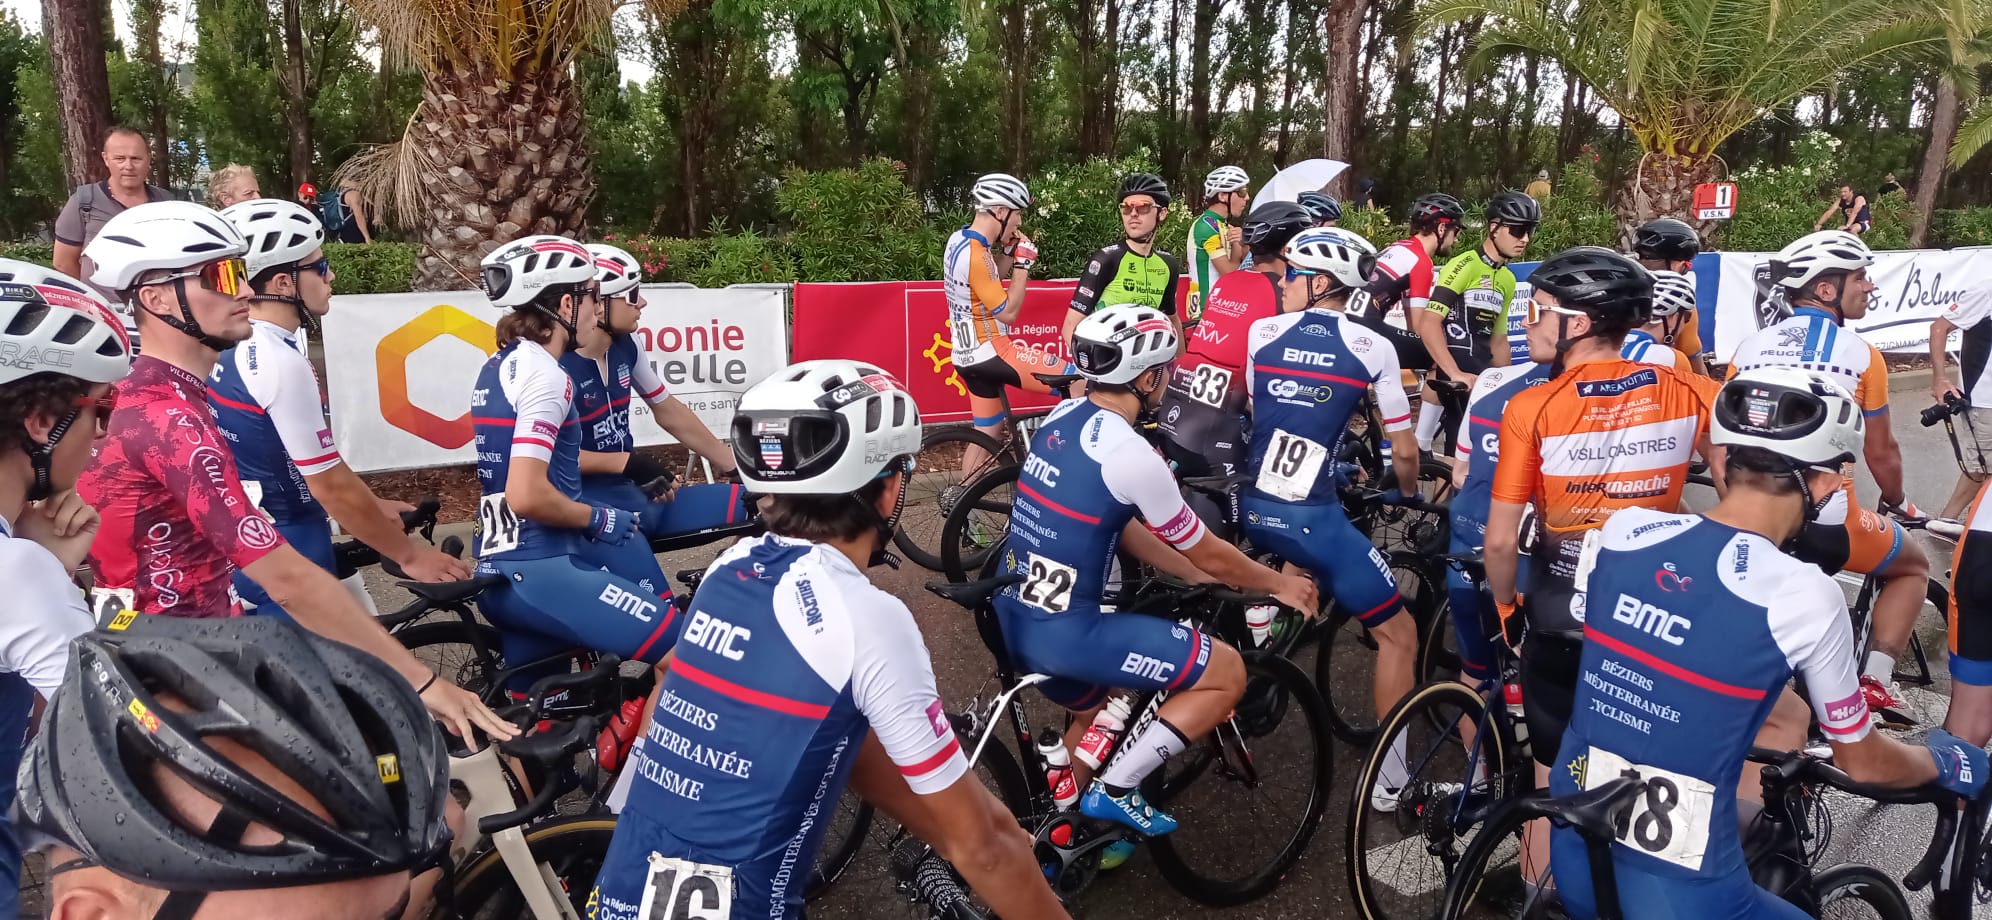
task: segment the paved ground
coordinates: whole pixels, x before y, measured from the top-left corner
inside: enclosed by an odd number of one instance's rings
[[[1274,918],[1348,916],[1351,911],[1344,857],[1345,803],[1361,753],[1340,744],[1334,750],[1335,783],[1326,817],[1312,847],[1277,892],[1253,905],[1215,911],[1187,900],[1170,889],[1144,852],[1122,869],[1101,878],[1075,907],[1074,915],[1089,918]],[[882,585],[909,603],[924,632],[950,710],[989,700],[995,693],[990,660],[965,613],[920,589],[937,575],[910,567],[874,573]],[[1837,799],[1832,807],[1836,828],[1827,864],[1853,859],[1881,866],[1898,878],[1921,853],[1927,841],[1930,809],[1880,808]],[[1957,476],[1943,432],[1916,428],[1912,410],[1927,402],[1925,374],[1899,374],[1894,382],[1898,407],[1895,431],[1904,448],[1910,496],[1928,509],[1942,504]],[[810,909],[814,918],[850,918],[911,915],[885,876],[882,836],[876,834],[856,866],[832,892]],[[1919,627],[1939,676],[1933,688],[1908,691],[1933,721],[1940,718],[1948,681],[1943,672],[1942,622],[1931,615]],[[1242,808],[1237,814],[1200,816],[1198,827],[1213,842],[1253,843],[1259,824]],[[716,550],[679,553],[665,558],[665,572],[704,564]],[[406,595],[385,582],[377,586],[376,595],[383,610],[401,604]],[[1933,568],[1947,573],[1950,556],[1943,541],[1932,541]],[[1861,495],[1871,504],[1874,487],[1864,482]],[[1312,650],[1301,661],[1312,674]]]

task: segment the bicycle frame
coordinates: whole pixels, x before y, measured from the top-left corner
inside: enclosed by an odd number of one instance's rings
[[[463,784],[469,796],[464,808],[466,817],[465,852],[476,853],[486,837],[477,826],[482,820],[512,811],[517,807],[522,790],[501,759],[497,745],[489,743],[479,750],[462,757],[451,757],[451,779]],[[523,824],[515,824],[490,834],[491,840],[535,920],[579,920],[557,878],[534,860],[526,842]]]

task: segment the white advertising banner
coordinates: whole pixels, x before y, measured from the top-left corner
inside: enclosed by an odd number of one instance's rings
[[[1847,325],[1880,350],[1894,352],[1926,352],[1928,347],[1929,323],[1965,291],[1992,288],[1992,246],[1944,251],[1886,251],[1876,253],[1877,264],[1869,271],[1876,288],[1867,315]],[[1710,344],[1719,362],[1725,363],[1747,335],[1776,320],[1775,307],[1765,301],[1770,253],[1722,253],[1714,339]]]
[[[338,296],[324,323],[323,341],[332,424],[342,455],[355,470],[365,472],[473,463],[470,395],[480,367],[495,350],[495,324],[502,314],[477,291]],[[779,288],[695,289],[645,286],[647,302],[636,337],[673,396],[695,410],[712,431],[724,438],[740,393],[786,365],[788,352],[785,293]],[[651,420],[649,408],[632,399],[631,424],[639,445],[669,444],[674,440]]]

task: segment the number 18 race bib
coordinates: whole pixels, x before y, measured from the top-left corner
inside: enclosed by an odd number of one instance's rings
[[[1593,789],[1610,783],[1630,771],[1646,782],[1646,787],[1619,816],[1615,826],[1616,842],[1671,864],[1699,872],[1709,839],[1714,790],[1713,785],[1703,780],[1649,766],[1633,764],[1622,757],[1594,746],[1589,748],[1585,766],[1585,790]]]
[[[642,909],[637,920],[730,920],[734,886],[733,871],[728,867],[698,864],[682,859],[663,856],[654,852],[649,855],[650,872],[641,899]]]

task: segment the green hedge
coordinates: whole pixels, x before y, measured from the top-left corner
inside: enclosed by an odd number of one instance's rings
[[[326,254],[336,275],[336,290],[341,293],[359,294],[401,292],[409,290],[418,248],[415,244],[395,243],[368,244],[326,244]],[[46,241],[0,242],[0,257],[47,265],[53,264],[53,245]]]
[[[1934,216],[1931,235],[1933,245],[1950,246],[1981,246],[1992,245],[1992,207],[1950,210],[1938,210]]]

